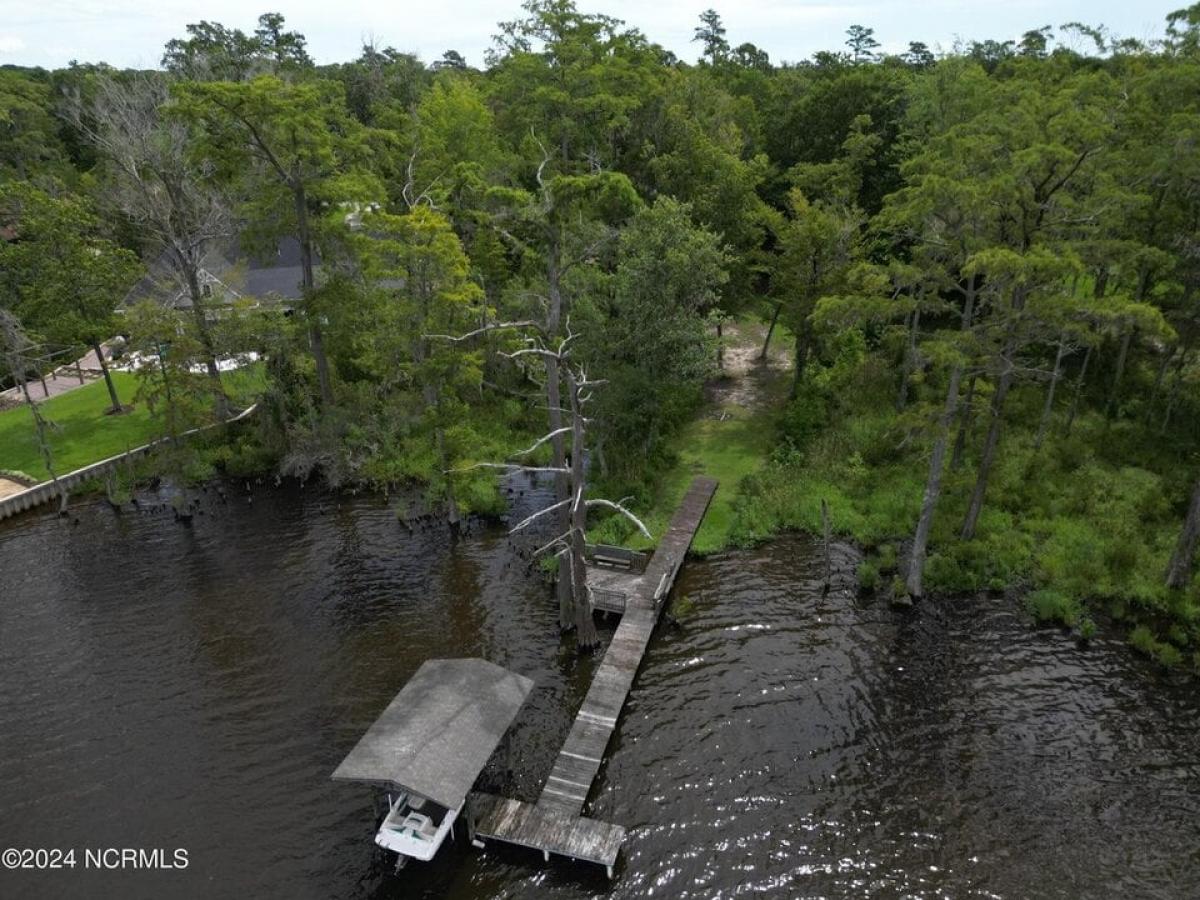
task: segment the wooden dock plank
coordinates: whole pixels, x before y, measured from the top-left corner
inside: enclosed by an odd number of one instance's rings
[[[616,861],[625,833],[624,827],[570,814],[553,804],[529,804],[492,795],[480,793],[472,796],[473,834],[478,837],[503,841],[555,854],[611,867]]]

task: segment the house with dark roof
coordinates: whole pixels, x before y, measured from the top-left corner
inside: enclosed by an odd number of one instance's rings
[[[219,303],[248,297],[260,303],[271,303],[288,312],[302,297],[303,277],[299,242],[290,236],[278,240],[274,254],[248,251],[237,238],[212,248],[206,256],[200,271],[201,290]],[[165,252],[148,266],[148,271],[129,291],[120,306],[128,307],[147,298],[176,309],[189,309],[192,304],[191,296]]]

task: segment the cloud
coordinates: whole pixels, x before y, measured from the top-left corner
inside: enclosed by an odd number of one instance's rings
[[[7,53],[17,53],[25,49],[25,42],[16,36],[0,34],[0,54]]]

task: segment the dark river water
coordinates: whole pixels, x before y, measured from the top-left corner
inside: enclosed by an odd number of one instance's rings
[[[336,764],[426,657],[479,655],[535,678],[535,689],[508,741],[482,775],[485,787],[534,800],[595,667],[557,637],[554,602],[497,525],[452,542],[442,527],[407,529],[379,497],[342,498],[286,486],[202,497],[204,514],[185,527],[164,510],[115,514],[103,504],[79,505],[67,520],[43,516],[0,525],[0,847],[75,849],[74,870],[0,872],[0,897],[475,898],[958,897],[1200,897],[1200,699],[1190,682],[1163,680],[1117,641],[1098,640],[1083,652],[1057,630],[1034,630],[1008,601],[978,597],[895,612],[875,601],[820,593],[818,548],[799,537],[685,566],[675,596],[688,598],[677,626],[659,626],[591,798],[590,815],[629,827],[626,848],[611,886],[601,871],[515,848],[475,850],[461,837],[429,865],[412,864],[397,876],[373,848],[374,815],[370,790],[328,779]],[[186,849],[187,869],[85,871],[85,848]]]

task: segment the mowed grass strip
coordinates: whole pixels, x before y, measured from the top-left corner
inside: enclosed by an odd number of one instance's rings
[[[55,472],[60,475],[148,442],[159,436],[159,426],[143,404],[135,404],[133,409],[119,416],[106,415],[110,402],[103,378],[87,385],[52,398],[40,404],[41,413],[51,424],[47,431]],[[24,405],[0,413],[0,468],[20,471],[42,480],[50,477],[39,449],[34,420],[30,410]],[[122,404],[131,405],[138,386],[137,377],[130,373],[114,372],[113,377]]]
[[[39,404],[43,415],[51,424],[48,434],[55,471],[60,475],[142,445],[163,436],[164,428],[160,420],[153,418],[145,404],[135,400],[139,379],[132,373],[114,372],[113,377],[121,403],[134,408],[120,415],[107,415],[110,402],[103,378]],[[39,449],[33,417],[29,409],[23,406],[0,412],[0,470],[15,470],[43,480],[50,478]],[[262,388],[263,374],[261,365],[253,365],[225,376],[226,387],[238,405],[247,405]]]

